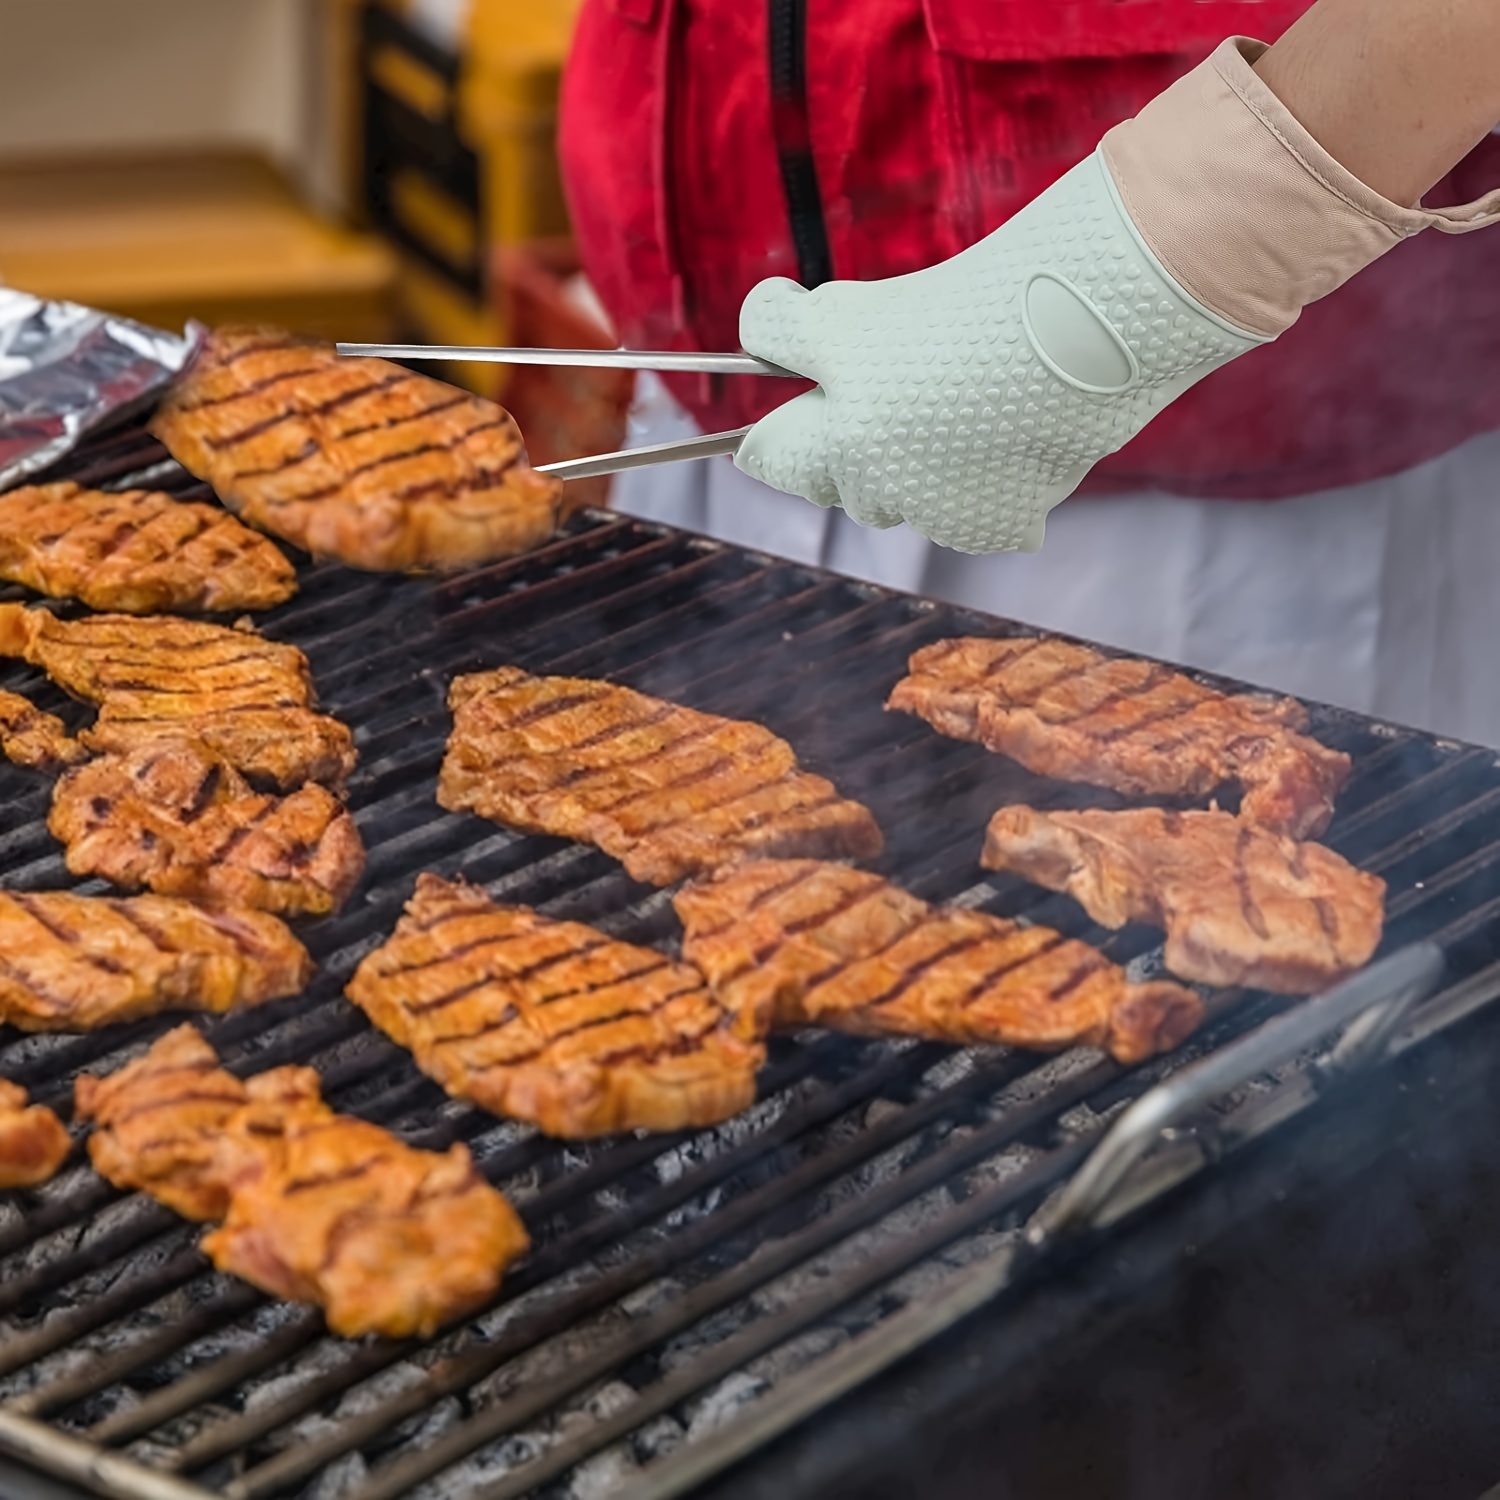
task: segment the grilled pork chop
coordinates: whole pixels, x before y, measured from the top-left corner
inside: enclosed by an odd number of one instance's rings
[[[230,1207],[227,1183],[216,1169],[217,1143],[238,1111],[249,1101],[243,1081],[219,1067],[217,1055],[193,1025],[183,1024],[159,1039],[146,1054],[105,1077],[80,1076],[75,1083],[75,1115],[80,1122],[94,1122],[87,1148],[96,1170],[117,1188],[144,1191],[188,1219],[221,1220]]]
[[[339,788],[354,765],[355,751],[348,727],[313,711],[315,696],[306,657],[293,646],[267,641],[251,630],[161,616],[98,615],[67,622],[45,609],[0,603],[0,657],[19,657],[39,667],[71,694],[101,705],[95,725],[80,737],[91,750],[122,753],[163,734],[194,737],[249,777],[287,791],[309,780]]]
[[[562,484],[530,468],[520,433],[508,413],[493,403],[378,359],[338,357],[334,349],[269,328],[225,327],[214,332],[160,407],[149,428],[187,470],[210,483],[227,506],[253,525],[314,554],[375,571],[454,570],[525,552],[554,533],[562,504]]]
[[[218,1144],[214,1166],[229,1188],[230,1204],[222,1227],[205,1236],[201,1245],[219,1270],[240,1276],[273,1295],[320,1304],[332,1331],[343,1336],[427,1337],[455,1318],[485,1303],[499,1287],[505,1269],[529,1248],[527,1232],[505,1198],[477,1173],[466,1145],[456,1144],[443,1154],[413,1149],[377,1125],[334,1113],[321,1100],[317,1075],[309,1068],[283,1067],[249,1079],[247,1104],[229,1122]]]
[[[6,691],[0,691],[0,752],[13,763],[35,770],[54,772],[85,759],[88,751],[67,733],[61,720],[38,709],[22,696]]]
[[[1245,985],[1286,994],[1306,993],[1346,975],[1370,960],[1382,933],[1384,881],[1358,870],[1327,848],[1273,834],[1219,811],[1087,810],[1045,813],[1018,806],[1001,809],[989,823],[982,858],[985,868],[1007,871],[1075,897],[1094,920],[1114,929],[1136,920],[1166,928],[1166,966],[1180,977],[1215,985]]]
[[[727,1009],[714,999],[697,972],[649,950],[613,940],[584,925],[548,919],[527,908],[496,905],[482,889],[424,874],[391,939],[362,962],[345,992],[383,1031],[412,1052],[420,1068],[450,1092],[502,1115],[533,1121],[551,1136],[586,1137],[632,1129],[668,1131],[717,1123],[753,1103],[769,1016]]]
[[[1349,758],[1306,737],[1307,713],[1293,700],[1218,693],[1165,666],[1138,659],[1110,657],[1077,644],[1045,638],[960,638],[941,641],[916,652],[886,707],[919,715],[942,733],[1008,755],[1038,774],[1103,786],[1131,795],[1205,796],[1227,782],[1243,786],[1241,814],[1247,821],[1299,838],[1313,837],[1328,825],[1335,796],[1352,768]]]
[[[28,1106],[26,1090],[16,1085],[0,1079],[0,1190],[39,1186],[53,1176],[72,1148],[67,1130],[52,1110],[39,1106]]]
[[[32,893],[0,891],[0,1022],[29,1031],[82,1031],[171,1009],[221,1012],[295,995],[309,979],[312,966],[307,952],[278,919],[241,908],[209,913],[185,901],[152,895],[123,898],[89,897],[60,892]]]
[[[296,591],[295,569],[276,546],[216,506],[178,501],[165,493],[140,490],[110,493],[64,483],[23,487],[0,495],[0,578],[57,598],[77,598],[94,609],[132,613],[218,611],[265,609],[285,601]]]
[[[730,1008],[752,1015],[769,1006],[781,1027],[816,1026],[866,1035],[900,1034],[959,1044],[1000,1044],[1050,1050],[1085,1044],[1107,1048],[1121,1063],[1131,1064],[1177,1045],[1197,1026],[1203,1009],[1196,995],[1172,982],[1129,984],[1123,970],[1092,948],[1047,929],[968,909],[934,907],[870,873],[816,861],[766,861],[740,866],[715,880],[687,885],[673,900],[686,929],[683,957],[703,972],[714,991]]]
[[[284,1067],[241,1081],[221,1067],[213,1050],[194,1028],[184,1025],[160,1039],[146,1055],[108,1077],[78,1079],[75,1112],[96,1125],[88,1146],[96,1168],[117,1187],[143,1190],[190,1219],[226,1221],[202,1243],[216,1265],[275,1295],[322,1304],[332,1330],[348,1337],[425,1335],[492,1296],[506,1266],[527,1248],[526,1233],[505,1199],[476,1174],[466,1147],[457,1144],[444,1155],[414,1150],[375,1125],[333,1113],[321,1100],[317,1075],[307,1068]]]
[[[364,871],[365,851],[357,829],[345,806],[325,788],[313,783],[283,797],[253,791],[235,769],[196,740],[165,738],[145,743],[127,754],[102,756],[65,774],[55,787],[48,828],[66,847],[67,868],[76,876],[99,875],[123,887],[285,914],[326,915],[342,906]]]
[[[509,826],[591,842],[621,861],[634,879],[663,886],[747,856],[816,855],[874,858],[882,851],[882,836],[866,807],[841,797],[829,781],[799,769],[792,747],[760,725],[704,714],[601,681],[531,675],[514,666],[455,679],[448,698],[456,720],[440,775],[438,801],[447,809],[472,811]]]

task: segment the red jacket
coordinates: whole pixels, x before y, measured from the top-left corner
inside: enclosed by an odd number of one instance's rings
[[[586,0],[565,81],[560,146],[585,267],[628,346],[734,350],[739,304],[762,277],[875,279],[921,268],[952,255],[998,226],[1230,33],[1274,39],[1311,0]],[[1181,398],[1087,481],[1093,490],[1154,485],[1185,494],[1277,498],[1397,472],[1500,424],[1500,230],[1456,238],[1430,232],[1404,244],[1302,317],[1276,344],[1242,357]],[[802,387],[746,377],[677,377],[668,384],[706,430],[744,425]],[[1427,201],[1466,201],[1500,181],[1500,140],[1492,136]]]

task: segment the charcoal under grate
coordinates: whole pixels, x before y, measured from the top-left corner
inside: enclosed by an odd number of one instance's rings
[[[301,569],[301,592],[260,626],[308,652],[324,706],[354,729],[361,757],[349,795],[370,854],[367,877],[344,913],[301,929],[321,969],[303,997],[202,1026],[228,1065],[242,1074],[293,1061],[317,1068],[330,1103],[433,1150],[461,1140],[523,1215],[535,1243],[490,1308],[428,1341],[337,1340],[312,1309],[273,1301],[213,1270],[195,1248],[198,1231],[147,1199],[112,1190],[79,1157],[48,1187],[0,1201],[0,1447],[101,1492],[157,1500],[190,1495],[351,1497],[676,1495],[763,1434],[773,1392],[782,1426],[910,1347],[910,1312],[1001,1282],[1024,1263],[1020,1228],[1042,1199],[1080,1164],[1119,1105],[1285,1008],[1264,995],[1215,993],[1205,1028],[1181,1053],[1130,1072],[1084,1048],[1057,1057],[812,1035],[775,1039],[756,1106],[718,1129],[565,1144],[446,1097],[340,995],[351,969],[390,932],[420,870],[466,875],[499,896],[670,950],[680,936],[667,894],[634,884],[600,852],[441,812],[434,799],[453,674],[511,662],[538,671],[605,677],[703,710],[759,720],[794,743],[803,762],[872,808],[889,839],[882,869],[921,896],[1049,923],[1148,973],[1159,956],[1157,933],[1093,928],[1072,902],[977,867],[983,824],[1000,803],[1122,805],[1104,792],[1055,784],[881,707],[911,651],[942,636],[1019,628],[628,519],[590,512],[532,555],[447,581],[373,577],[322,564]],[[1495,755],[1318,708],[1313,732],[1356,760],[1327,842],[1390,884],[1386,951],[1429,937],[1446,950],[1448,986],[1418,1014],[1441,1019],[1500,991],[1494,924],[1500,917],[1500,776]],[[78,1072],[115,1068],[174,1024],[165,1018],[80,1037],[0,1037],[0,1073],[66,1113]],[[0,765],[0,882],[25,890],[74,886],[45,827],[46,783]],[[65,467],[66,476],[107,486],[141,478],[186,497],[203,491],[133,427],[93,441]],[[79,711],[28,668],[3,665],[0,680],[77,721]]]

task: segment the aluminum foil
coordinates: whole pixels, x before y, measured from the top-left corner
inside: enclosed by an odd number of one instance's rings
[[[0,286],[0,490],[49,465],[71,449],[88,430],[147,405],[186,362],[196,342],[194,331],[178,336],[73,303],[46,300]]]

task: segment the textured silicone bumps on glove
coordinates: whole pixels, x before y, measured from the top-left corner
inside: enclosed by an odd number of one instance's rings
[[[760,284],[741,309],[743,347],[817,381],[820,387],[764,418],[745,439],[735,461],[745,472],[879,527],[906,522],[935,541],[963,551],[1031,550],[1042,544],[1046,512],[1072,492],[1093,464],[1128,441],[1160,409],[1215,368],[1286,330],[1307,303],[1324,296],[1406,237],[1429,227],[1463,233],[1500,219],[1500,192],[1454,210],[1393,205],[1352,176],[1313,140],[1252,69],[1264,45],[1237,37],[1106,137],[1099,150],[990,236],[951,260],[913,275],[872,283],[833,282],[809,294],[784,279]]]
[[[965,552],[1034,550],[1042,544],[1046,512],[1072,492],[1095,462],[1122,445],[1176,394],[1261,340],[1208,312],[1167,276],[1133,230],[1098,156],[1085,160],[986,239],[936,267],[880,282],[831,282],[810,293],[782,278],[755,287],[741,310],[741,340],[746,349],[816,380],[819,388],[780,407],[752,428],[734,461],[751,476],[824,505],[840,504],[856,521],[881,528],[905,522],[937,543]]]

